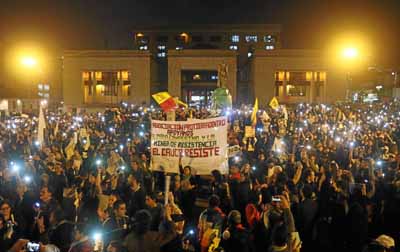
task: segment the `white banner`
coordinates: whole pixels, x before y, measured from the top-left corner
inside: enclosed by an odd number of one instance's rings
[[[179,173],[179,157],[182,156],[182,166],[190,165],[194,173],[200,175],[210,175],[212,170],[216,169],[225,174],[228,172],[227,153],[227,129],[228,123],[226,117],[219,117],[210,119],[191,121],[175,121],[177,122],[152,120],[151,125],[151,145],[152,169],[166,172]]]

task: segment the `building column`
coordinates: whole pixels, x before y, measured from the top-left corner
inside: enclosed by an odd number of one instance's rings
[[[316,100],[314,100],[315,92],[315,84],[314,79],[311,79],[309,87],[309,98],[308,102],[311,103],[312,103]]]
[[[181,69],[179,65],[175,62],[172,61],[174,60],[169,60],[168,63],[168,91],[172,96],[181,98]]]

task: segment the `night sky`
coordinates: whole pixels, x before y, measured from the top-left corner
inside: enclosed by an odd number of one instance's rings
[[[39,44],[50,51],[60,51],[64,49],[98,49],[102,48],[123,49],[130,48],[131,28],[138,25],[155,25],[166,24],[176,26],[180,24],[225,23],[275,23],[283,25],[283,44],[285,48],[322,48],[340,34],[347,33],[356,33],[361,35],[371,47],[378,63],[383,64],[400,66],[400,0],[365,0],[361,1],[323,0],[229,0],[87,0],[1,0],[0,13],[0,42],[3,46],[3,50],[18,43],[26,42]]]

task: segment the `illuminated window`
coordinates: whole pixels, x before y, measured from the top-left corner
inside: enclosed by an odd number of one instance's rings
[[[193,80],[201,80],[201,76],[199,74],[195,74],[194,76],[193,74]]]
[[[43,85],[43,88],[45,91],[49,91],[50,88],[49,85],[45,85],[47,84]]]
[[[276,41],[275,37],[272,35],[268,35],[264,36],[264,42],[269,43],[275,43]]]
[[[166,57],[166,53],[164,52],[159,52],[158,54],[157,52],[157,57],[160,58],[165,58]]]
[[[82,77],[83,81],[89,81],[90,79],[90,72],[82,72]]]
[[[130,76],[130,72],[128,71],[118,71],[117,73],[117,77],[118,81],[122,81],[123,83],[123,85],[130,85],[131,80]]]
[[[139,33],[137,33],[135,38],[137,43],[140,44],[145,44],[149,43],[149,37],[144,35],[145,34]]]
[[[251,58],[253,55],[253,53],[252,52],[248,52],[247,56],[249,57],[247,58]]]
[[[146,45],[141,45],[143,46],[139,46],[139,50],[148,50],[148,46]]]
[[[218,76],[216,75],[212,75],[211,78],[213,80],[218,80]]]
[[[91,95],[92,95],[93,91],[93,86],[91,85],[94,85],[92,78],[93,74],[93,72],[85,71],[86,72],[82,72],[82,78],[85,86],[87,86],[88,90],[88,94]],[[100,72],[99,80],[101,81],[101,74]]]
[[[179,43],[187,43],[189,39],[189,35],[186,33],[181,33],[180,35],[175,37],[175,40]]]
[[[101,86],[104,86],[103,93],[103,95],[108,96],[116,96],[118,92],[118,72],[103,72],[104,84]],[[122,77],[122,74],[121,75]]]
[[[255,43],[259,40],[258,39],[257,35],[249,35],[245,36],[245,41],[248,43]]]
[[[315,75],[316,75],[315,77],[316,81],[318,81],[322,82],[326,81],[326,72],[316,72]]]
[[[43,89],[43,85],[42,84],[38,84],[38,89],[41,90]]]
[[[103,76],[102,72],[95,72],[95,78],[98,83],[100,81],[101,83],[102,79],[102,74]]]
[[[276,72],[275,79],[277,81],[284,81],[285,77],[285,72],[283,71],[278,71],[280,72]]]
[[[157,48],[159,50],[165,50],[166,48],[166,46],[164,45],[158,45]]]
[[[313,75],[313,72],[306,72],[306,81],[312,81],[313,77],[312,79]]]
[[[237,51],[238,50],[238,46],[236,45],[230,45],[229,48],[230,50],[234,50]]]
[[[307,86],[299,85],[287,85],[286,88],[286,92],[287,96],[306,96],[306,90]]]
[[[176,49],[177,51],[182,50],[183,50],[183,47],[181,46],[177,46]]]
[[[275,49],[274,45],[266,45],[265,48],[267,50],[274,50]]]
[[[127,71],[120,71],[122,72],[118,72],[119,78],[120,79],[122,79],[124,81],[129,80],[129,72]]]
[[[231,42],[236,43],[238,43],[240,40],[240,36],[238,35],[232,35],[231,38]]]

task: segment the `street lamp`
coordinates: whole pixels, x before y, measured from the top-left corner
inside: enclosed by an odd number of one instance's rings
[[[28,68],[32,68],[36,66],[38,62],[37,62],[36,58],[29,56],[25,56],[23,57],[22,57],[20,62],[23,66]]]
[[[342,49],[342,58],[346,60],[347,61],[355,61],[359,56],[359,51],[357,48],[353,47],[344,47],[346,48]],[[346,99],[347,101],[350,97],[350,89],[352,85],[352,79],[351,72],[347,70],[347,74],[346,79],[347,79],[346,84]]]
[[[354,59],[358,57],[359,53],[357,48],[351,47],[347,47],[349,48],[344,48],[342,52],[342,56],[346,59]]]

